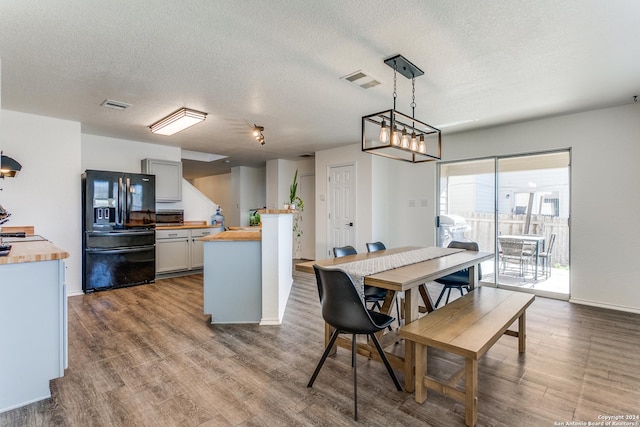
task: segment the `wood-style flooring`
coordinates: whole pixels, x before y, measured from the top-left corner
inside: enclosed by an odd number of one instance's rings
[[[430,390],[426,403],[417,405],[412,394],[396,391],[382,364],[358,355],[359,423],[353,421],[353,391],[349,350],[339,349],[337,356],[328,359],[312,389],[305,387],[323,350],[323,328],[314,276],[297,272],[282,326],[232,325],[210,325],[203,313],[203,288],[201,275],[164,279],[153,284],[69,298],[69,366],[64,377],[51,382],[52,398],[0,414],[0,426],[332,426],[355,425],[378,426],[464,426],[464,405]],[[552,426],[573,421],[588,423],[600,421],[602,416],[640,414],[640,315],[606,310],[538,297],[527,312],[527,354],[518,355],[516,338],[503,336],[479,362],[479,426]],[[438,376],[457,371],[463,359],[434,350],[429,353],[429,372]],[[436,297],[440,287],[434,283],[430,293]],[[402,384],[403,372],[396,372]]]

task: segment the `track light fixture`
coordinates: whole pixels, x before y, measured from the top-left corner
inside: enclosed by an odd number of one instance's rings
[[[252,134],[256,140],[261,144],[259,145],[265,145],[265,141],[264,136],[262,133],[264,131],[264,127],[263,126],[259,126],[254,124]]]

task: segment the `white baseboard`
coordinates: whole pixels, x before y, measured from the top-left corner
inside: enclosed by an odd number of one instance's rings
[[[607,304],[588,300],[584,300],[575,298],[570,298],[568,302],[579,304],[608,309],[627,312],[640,314],[640,309],[633,307],[619,305],[613,304]]]

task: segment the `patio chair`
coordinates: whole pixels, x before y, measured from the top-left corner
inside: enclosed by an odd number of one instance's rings
[[[519,277],[524,277],[526,271],[532,259],[533,255],[523,240],[519,239],[509,239],[503,238],[499,240],[502,252],[500,256],[500,261],[503,273],[505,273],[508,265],[510,264],[515,266]]]
[[[541,252],[538,256],[541,261],[544,272],[545,279],[551,276],[551,260],[552,252],[554,245],[556,237],[555,233],[550,235],[549,243],[545,251]]]

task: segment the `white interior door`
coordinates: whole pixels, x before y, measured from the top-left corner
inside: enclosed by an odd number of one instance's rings
[[[328,249],[330,257],[332,254],[332,248],[342,246],[351,245],[355,247],[356,237],[355,206],[356,194],[355,183],[355,165],[352,164],[348,165],[330,167],[329,176],[329,238],[328,237],[329,247]]]

